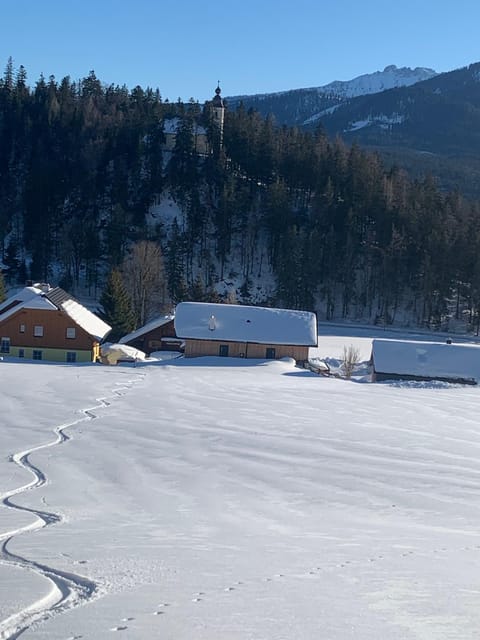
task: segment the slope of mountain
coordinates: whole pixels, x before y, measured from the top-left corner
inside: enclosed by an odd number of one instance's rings
[[[356,142],[362,146],[376,149],[388,160],[409,169],[413,174],[429,172],[437,176],[444,187],[449,189],[457,187],[474,197],[480,197],[480,62],[457,70],[441,74],[408,87],[398,87],[381,93],[359,96],[345,101],[330,113],[324,112],[318,120],[330,135],[339,135],[349,143]],[[305,126],[313,126],[312,121]]]
[[[396,87],[409,86],[421,81],[434,77],[437,73],[431,69],[418,67],[414,69],[408,67],[398,68],[394,65],[389,65],[384,70],[360,76],[349,81],[336,81],[320,87],[300,89],[276,93],[228,97],[227,101],[230,108],[235,108],[242,102],[246,109],[253,108],[265,116],[272,113],[278,124],[295,125],[308,124],[317,120],[324,114],[333,112],[338,106],[350,98],[379,92]]]
[[[440,75],[429,69],[399,69],[389,66],[382,72],[359,77],[347,83],[332,83],[324,87],[242,99],[244,105],[258,110],[263,114],[273,113],[278,124],[294,125],[312,129],[321,125],[330,136],[340,135],[347,143],[356,143],[379,152],[386,162],[404,167],[413,175],[431,174],[437,177],[441,186],[446,189],[458,188],[470,196],[480,199],[480,62]]]

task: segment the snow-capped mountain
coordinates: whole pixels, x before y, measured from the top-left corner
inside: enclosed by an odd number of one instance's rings
[[[335,81],[317,89],[319,93],[337,96],[337,97],[348,98],[375,93],[402,86],[410,86],[424,80],[434,77],[437,73],[432,69],[420,67],[413,69],[406,67],[399,68],[394,65],[389,65],[382,71],[362,75],[349,81]]]
[[[437,75],[435,71],[431,69],[420,67],[413,69],[406,67],[399,68],[394,65],[388,65],[384,70],[362,75],[348,81],[334,81],[324,86],[248,96],[236,96],[227,98],[228,106],[234,109],[242,102],[246,108],[253,108],[265,116],[269,114],[274,116],[278,124],[295,125],[309,124],[316,121],[326,113],[330,113],[347,100],[355,97],[377,93],[393,88],[410,86],[417,83],[431,78]]]
[[[416,176],[435,175],[444,189],[459,188],[467,195],[480,199],[480,129],[480,61],[444,74],[420,67],[413,69],[388,66],[382,71],[363,75],[349,81],[336,81],[322,87],[297,90],[275,94],[266,94],[242,98],[245,107],[255,109],[265,116],[271,113],[278,125],[296,126],[311,130],[319,126],[331,137],[340,136],[348,143],[355,143],[380,153],[387,163],[403,167]],[[229,107],[234,110],[237,103],[235,98],[229,100]]]

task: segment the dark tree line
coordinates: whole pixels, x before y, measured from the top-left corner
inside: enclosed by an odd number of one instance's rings
[[[235,284],[242,300],[318,310],[325,318],[364,318],[388,324],[399,319],[405,313],[412,321],[440,326],[452,309],[457,316],[466,309],[473,325],[478,320],[480,305],[480,206],[457,193],[441,193],[431,177],[413,181],[401,170],[385,168],[377,156],[328,138],[320,129],[312,133],[275,125],[273,120],[241,107],[226,114],[223,149],[206,105],[163,102],[158,90],[103,85],[92,72],[80,82],[41,78],[29,88],[25,68],[14,69],[10,60],[0,83],[0,237],[7,280],[11,284],[29,279],[56,280],[67,289],[85,286],[95,295],[100,293],[110,272],[129,264],[130,251],[143,240],[156,244],[163,255],[168,298],[174,303],[183,299],[218,299],[217,283]],[[175,116],[179,123],[173,151],[165,151],[164,121]],[[167,194],[181,212],[173,220],[155,212]],[[200,127],[207,135],[211,152],[198,154],[195,140]],[[256,293],[270,279],[274,285],[261,301]]]

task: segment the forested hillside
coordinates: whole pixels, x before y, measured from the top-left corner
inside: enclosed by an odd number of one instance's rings
[[[163,291],[156,306],[142,302],[136,325],[162,306],[184,299],[219,299],[219,293],[241,301],[317,310],[320,318],[363,319],[385,323],[404,321],[441,326],[451,309],[458,315],[465,308],[474,328],[480,306],[480,207],[456,193],[440,193],[432,178],[412,182],[403,171],[385,168],[377,156],[328,138],[322,131],[302,132],[294,128],[276,128],[272,120],[242,108],[226,114],[223,149],[206,105],[163,102],[157,90],[103,85],[93,72],[79,82],[41,78],[29,87],[25,69],[15,70],[10,60],[0,84],[0,233],[7,284],[11,286],[29,279],[53,281],[74,293],[79,289],[99,298],[112,271],[130,280],[139,247],[154,247],[158,268],[148,286]],[[163,121],[177,115],[180,123],[173,151],[165,151]],[[194,125],[205,127],[212,152],[201,156],[195,150]]]

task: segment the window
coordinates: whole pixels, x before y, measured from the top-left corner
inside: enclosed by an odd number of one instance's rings
[[[66,355],[66,360],[68,363],[72,363],[76,362],[76,352],[67,352]]]
[[[20,358],[24,358],[25,353],[23,348],[20,348],[18,352],[18,357]]]
[[[33,360],[42,360],[42,351],[40,350],[35,350],[34,348],[32,355]]]
[[[269,359],[275,359],[276,355],[276,352],[275,348],[268,347],[267,349],[266,347],[266,358]]]
[[[66,338],[69,339],[74,339],[76,336],[76,329],[73,327],[68,327],[66,330]]]
[[[43,326],[39,325],[35,325],[34,328],[34,336],[37,337],[43,337],[44,333],[44,329]]]
[[[226,357],[228,356],[229,352],[229,345],[220,345],[219,348],[219,356]]]
[[[2,337],[0,343],[0,352],[3,353],[9,353],[10,351],[10,338],[8,337]]]
[[[20,324],[19,327],[19,332],[24,334],[26,329],[25,324]]]

